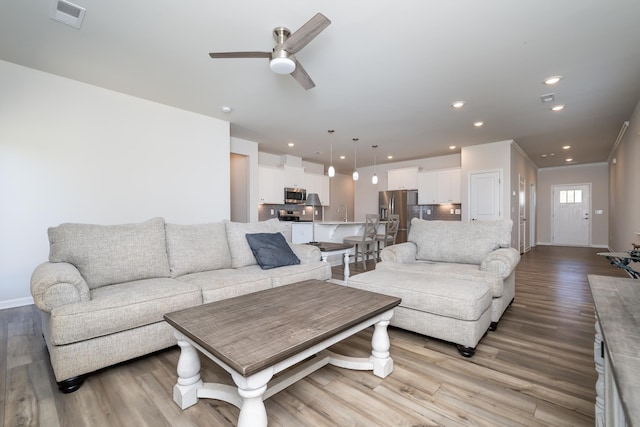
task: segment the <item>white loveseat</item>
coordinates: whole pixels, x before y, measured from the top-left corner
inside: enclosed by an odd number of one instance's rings
[[[455,343],[463,356],[472,356],[479,341],[488,330],[495,330],[502,315],[515,297],[515,269],[520,259],[518,251],[510,247],[512,220],[488,221],[427,221],[413,218],[407,242],[387,247],[381,253],[381,260],[375,270],[351,277],[347,285],[402,298],[400,306],[395,309],[391,325]]]
[[[79,389],[86,373],[175,345],[176,341],[172,329],[163,319],[164,313],[308,279],[328,280],[331,276],[330,265],[321,261],[318,247],[285,243],[297,257],[300,263],[262,270],[247,241],[246,234],[264,233],[275,237],[283,231],[278,220],[250,223],[222,222],[192,225],[169,224],[159,217],[142,223],[117,225],[65,224],[48,229],[50,248],[49,261],[38,266],[31,277],[31,291],[35,304],[42,314],[42,327],[56,380],[62,392],[71,392]]]

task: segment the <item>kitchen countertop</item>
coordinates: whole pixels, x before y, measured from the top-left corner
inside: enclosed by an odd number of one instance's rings
[[[611,365],[620,396],[626,411],[627,425],[632,426],[640,426],[640,280],[594,275],[589,275],[588,279],[594,301],[595,309],[602,332],[603,340]]]

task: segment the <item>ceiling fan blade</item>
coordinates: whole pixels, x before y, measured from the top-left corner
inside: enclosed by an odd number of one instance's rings
[[[281,49],[293,54],[297,52],[307,45],[311,41],[332,22],[322,14],[318,13],[308,21],[301,27],[285,40],[281,47]]]
[[[210,58],[271,58],[271,52],[263,52],[252,51],[248,52],[225,52],[209,53]]]
[[[306,71],[299,62],[295,60],[296,67],[290,75],[306,90],[308,90],[315,87],[315,84]]]

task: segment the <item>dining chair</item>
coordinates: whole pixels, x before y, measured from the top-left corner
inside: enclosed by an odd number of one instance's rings
[[[377,260],[376,245],[376,238],[379,222],[379,215],[375,214],[365,214],[366,221],[363,228],[363,233],[359,235],[345,237],[342,242],[355,245],[355,257],[354,262],[357,263],[359,254],[362,256],[363,269],[366,269],[366,262],[369,258],[370,254],[376,264]]]
[[[399,214],[389,214],[387,222],[385,228],[385,234],[376,234],[375,238],[377,247],[376,250],[376,257],[379,258],[381,250],[385,247],[395,244],[399,227]],[[381,247],[381,243],[384,245]]]

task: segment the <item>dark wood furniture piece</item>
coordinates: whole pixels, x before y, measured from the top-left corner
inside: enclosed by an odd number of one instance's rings
[[[327,364],[353,369],[372,370],[375,375],[384,378],[393,371],[393,363],[389,351],[390,344],[387,329],[393,310],[400,302],[398,298],[316,280],[309,280],[166,314],[164,319],[174,327],[181,352],[177,367],[178,379],[173,391],[174,401],[183,409],[195,404],[199,398],[211,398],[223,400],[241,408],[237,426],[267,426],[267,417],[263,400]],[[356,358],[339,355],[326,349],[332,345],[372,325],[376,326],[372,338],[372,351],[370,358]],[[237,387],[221,384],[205,383],[200,379],[199,351],[230,373]],[[274,375],[285,370],[282,374],[271,380]]]

